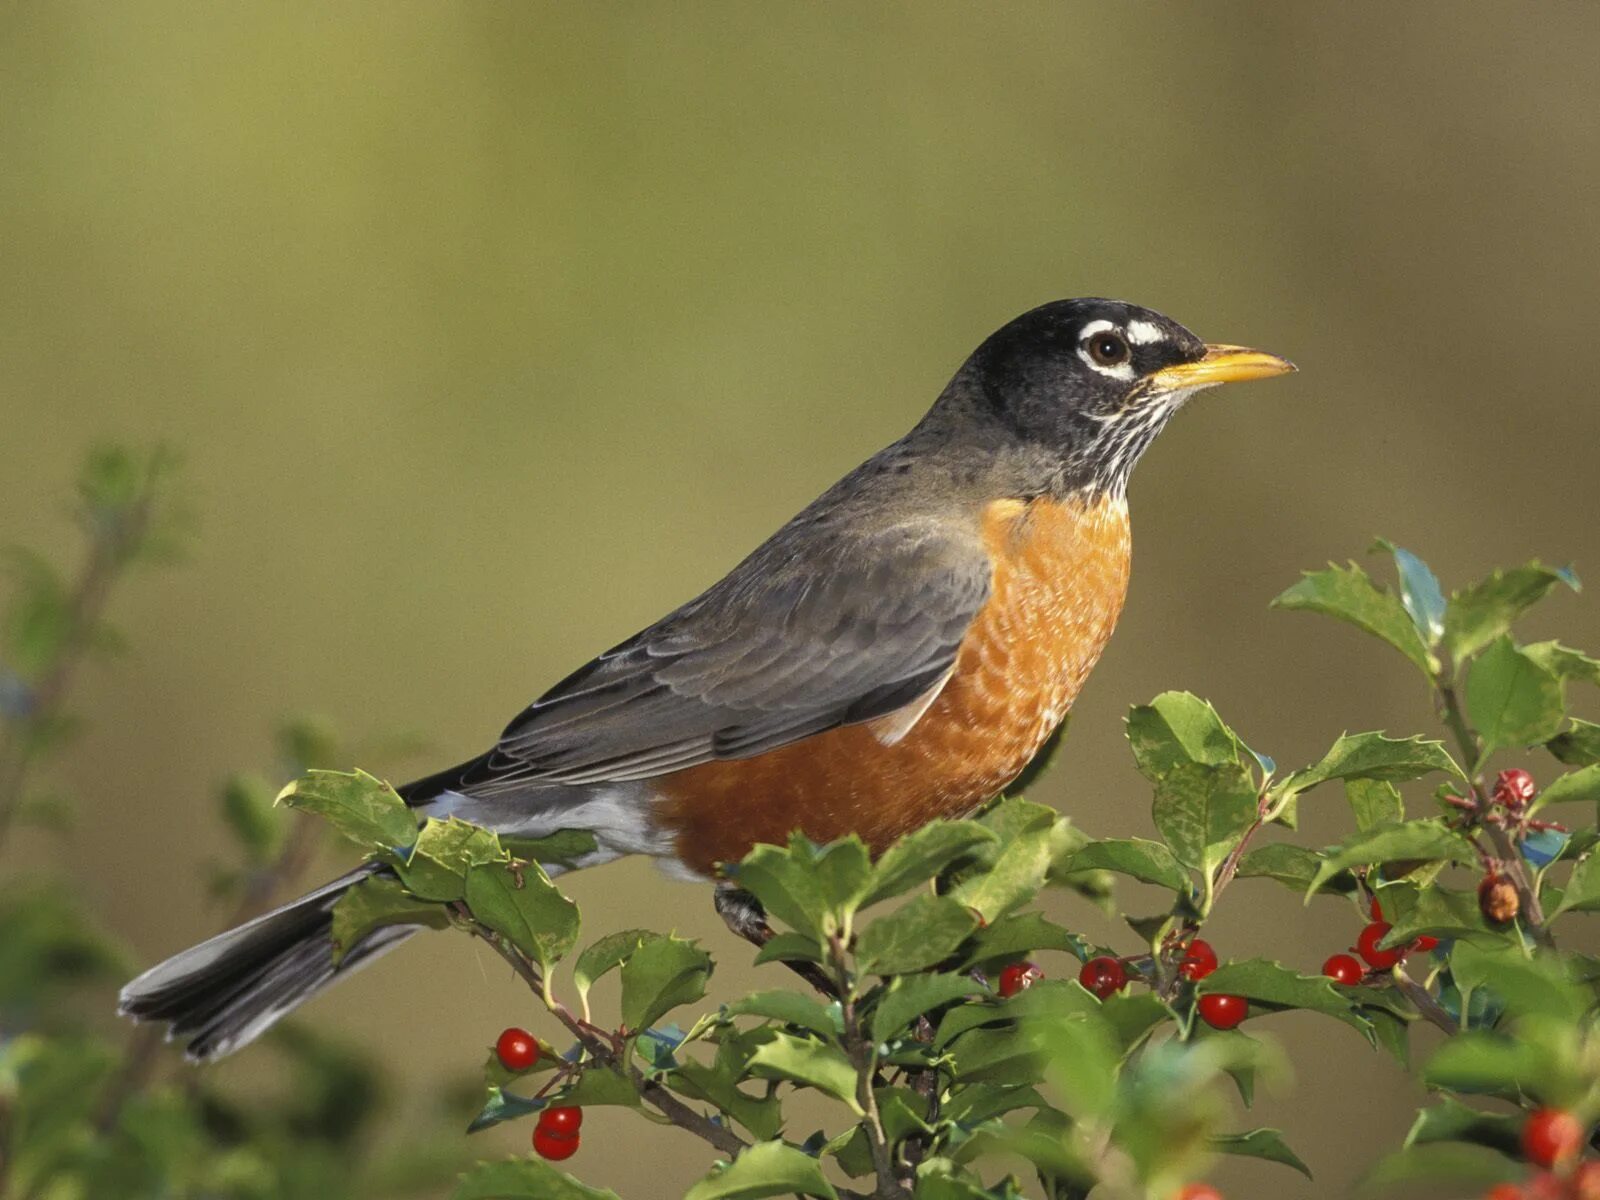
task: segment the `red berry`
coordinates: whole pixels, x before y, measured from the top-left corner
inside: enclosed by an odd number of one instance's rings
[[[519,1073],[528,1071],[537,1063],[540,1051],[537,1040],[528,1031],[512,1026],[502,1032],[496,1042],[495,1051],[500,1063],[506,1070]]]
[[[1573,1200],[1600,1200],[1600,1162],[1589,1161],[1579,1165],[1569,1180],[1570,1189]]]
[[[1516,1186],[1508,1183],[1502,1183],[1494,1186],[1485,1194],[1484,1200],[1524,1200],[1524,1192]]]
[[[1347,986],[1354,986],[1360,983],[1365,975],[1365,970],[1359,961],[1351,954],[1334,954],[1326,960],[1322,968],[1323,974],[1337,983]]]
[[[1191,981],[1197,981],[1204,978],[1216,970],[1219,960],[1214,950],[1206,940],[1196,938],[1186,948],[1178,969],[1180,974]]]
[[[1379,899],[1375,895],[1371,897],[1369,908],[1370,919],[1375,922],[1385,920]]]
[[[1585,1134],[1584,1126],[1568,1111],[1550,1108],[1540,1108],[1530,1115],[1524,1125],[1521,1136],[1521,1147],[1526,1158],[1537,1165],[1548,1168],[1572,1158],[1581,1147]]]
[[[1197,1007],[1201,1019],[1214,1028],[1224,1030],[1235,1028],[1248,1016],[1248,1003],[1245,998],[1234,995],[1213,993],[1200,996]]]
[[[1393,927],[1387,922],[1375,921],[1365,927],[1358,938],[1357,951],[1370,967],[1376,970],[1388,970],[1400,962],[1405,952],[1404,948],[1380,949],[1379,944]]]
[[[1510,809],[1519,810],[1533,800],[1538,790],[1536,782],[1530,773],[1517,767],[1499,772],[1493,788],[1493,799],[1498,803]]]
[[[1100,956],[1087,961],[1081,969],[1078,978],[1081,985],[1101,1000],[1105,1000],[1125,986],[1128,980],[1126,969],[1120,961],[1108,956]],[[1002,995],[1006,994],[1004,990],[1004,979],[1002,979]]]
[[[578,1150],[581,1137],[577,1134],[560,1134],[541,1126],[536,1127],[532,1140],[534,1149],[539,1156],[548,1160],[559,1161],[568,1158]]]
[[[557,1106],[545,1109],[539,1114],[538,1127],[547,1131],[565,1136],[575,1136],[583,1124],[583,1109],[575,1106]]]
[[[1438,939],[1432,936],[1424,935],[1414,941],[1409,949],[1422,953],[1430,952],[1437,948],[1438,944]]]
[[[1191,1183],[1184,1186],[1177,1194],[1175,1200],[1222,1200],[1221,1193],[1209,1184],[1203,1183]]]
[[[1009,964],[1001,972],[998,988],[999,995],[1003,998],[1009,998],[1030,987],[1044,977],[1043,970],[1031,962]]]

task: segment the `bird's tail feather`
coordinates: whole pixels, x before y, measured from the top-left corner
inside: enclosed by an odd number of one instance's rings
[[[369,864],[281,907],[171,957],[128,983],[120,994],[120,1011],[139,1020],[169,1022],[168,1039],[187,1039],[187,1055],[195,1061],[225,1056],[254,1040],[280,1018],[329,985],[383,954],[417,930],[411,926],[380,927],[357,943],[335,964],[331,934],[333,906],[342,894],[380,867]]]

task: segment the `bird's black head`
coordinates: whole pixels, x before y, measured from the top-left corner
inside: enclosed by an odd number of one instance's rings
[[[1048,303],[1011,321],[989,337],[969,359],[946,398],[960,397],[968,413],[1047,453],[1059,464],[1058,487],[1122,495],[1135,462],[1180,406],[1196,391],[1223,383],[1272,376],[1294,368],[1276,356],[1237,347],[1206,344],[1179,323],[1151,310],[1115,300],[1083,298]]]

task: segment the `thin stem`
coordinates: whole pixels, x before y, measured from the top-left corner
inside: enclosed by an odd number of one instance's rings
[[[1395,969],[1394,976],[1396,987],[1417,1009],[1419,1013],[1447,1034],[1454,1035],[1461,1032],[1461,1027],[1424,987],[1411,978],[1403,969]]]

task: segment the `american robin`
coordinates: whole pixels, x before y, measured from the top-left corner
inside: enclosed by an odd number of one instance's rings
[[[978,347],[915,428],[838,481],[710,589],[569,676],[517,716],[488,753],[399,789],[422,816],[458,816],[502,832],[539,837],[565,828],[593,831],[598,847],[580,867],[642,852],[689,878],[711,879],[759,842],[781,842],[795,829],[820,842],[856,832],[877,852],[928,820],[967,814],[1014,779],[1062,720],[1109,639],[1123,604],[1131,560],[1126,489],[1133,466],[1172,416],[1200,389],[1293,371],[1285,359],[1240,347],[1205,344],[1179,324],[1151,310],[1101,298],[1050,302],[1006,324]],[[136,1018],[167,1021],[197,1059],[226,1054],[251,1040],[290,1009],[415,931],[405,927],[380,928],[334,964],[330,940],[331,906],[370,866],[157,965],[125,987],[121,1009]],[[741,933],[759,934],[761,914],[723,889],[719,907]]]

